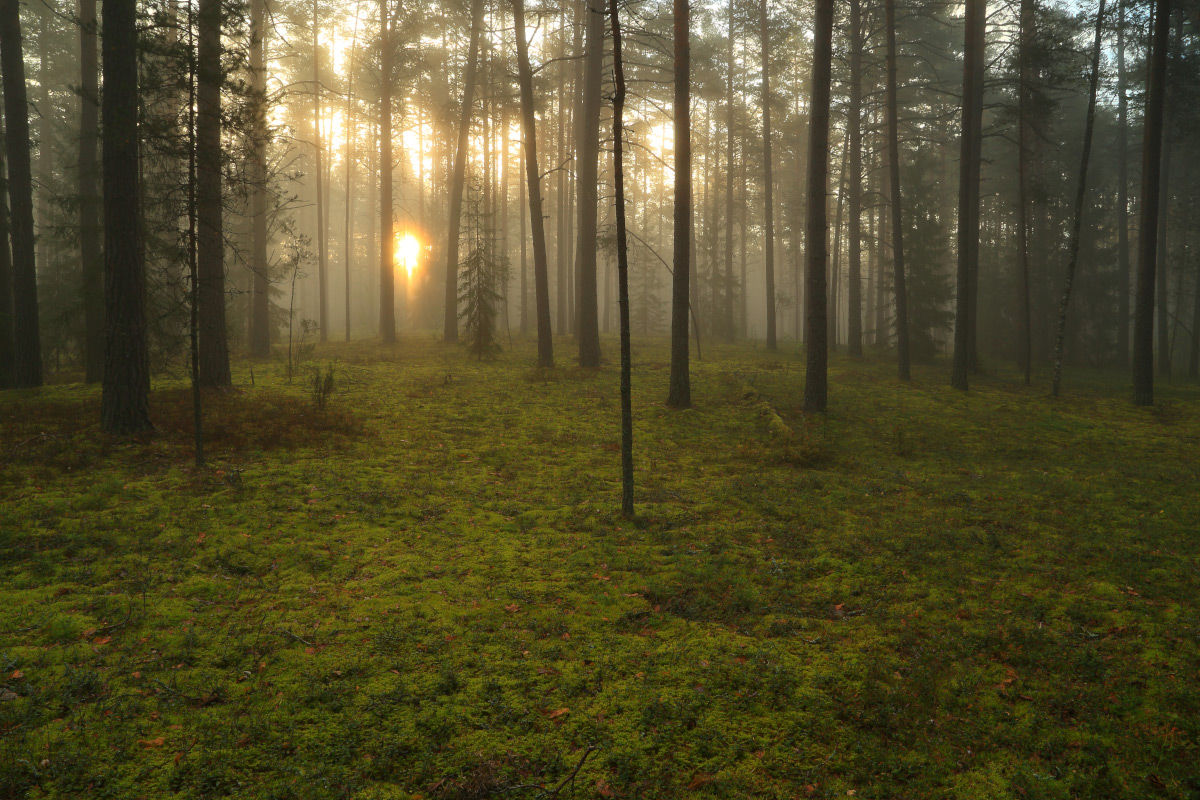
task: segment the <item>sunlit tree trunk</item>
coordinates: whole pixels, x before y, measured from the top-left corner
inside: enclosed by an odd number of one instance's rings
[[[99,382],[103,376],[104,354],[104,261],[102,248],[103,226],[103,211],[98,180],[98,158],[99,122],[97,9],[96,0],[79,0],[80,58],[80,120],[78,186],[79,201],[78,210],[79,237],[85,323],[85,378],[88,383]]]
[[[968,374],[972,367],[972,332],[976,324],[972,315],[974,290],[972,280],[976,270],[972,260],[978,254],[979,220],[978,174],[980,165],[976,157],[976,140],[981,138],[982,109],[979,104],[978,65],[982,65],[981,38],[976,33],[985,24],[986,0],[966,0],[965,36],[961,127],[960,132],[960,176],[959,187],[957,275],[954,352],[951,386],[964,391],[968,389]]]
[[[202,386],[227,387],[231,385],[226,329],[224,270],[224,244],[222,218],[221,118],[220,95],[223,70],[221,63],[221,22],[222,12],[220,0],[199,0],[198,13],[196,156],[197,162],[197,250],[198,268],[199,360],[200,382]]]
[[[465,183],[466,165],[469,148],[469,138],[476,79],[479,41],[483,18],[483,0],[472,0],[471,11],[472,23],[462,102],[449,203],[449,211],[445,273],[445,310],[443,341],[450,343],[458,341],[457,311],[458,295],[457,283],[462,202]]]
[[[1057,396],[1060,390],[1062,362],[1064,353],[1066,319],[1078,260],[1083,212],[1087,186],[1087,178],[1094,127],[1105,4],[1105,0],[1099,0],[1096,22],[1092,56],[1088,106],[1085,124],[1084,137],[1069,248],[1065,284],[1059,305],[1056,329],[1053,365],[1052,396]]]
[[[1132,367],[1134,404],[1153,405],[1153,345],[1156,265],[1158,238],[1151,232],[1158,231],[1160,169],[1162,164],[1164,105],[1166,72],[1170,27],[1170,0],[1156,0],[1154,28],[1151,45],[1143,140],[1143,168],[1138,250],[1137,292],[1135,310]]]
[[[577,295],[579,360],[581,367],[599,367],[601,356],[599,337],[597,288],[598,177],[599,167],[599,132],[601,108],[604,52],[604,10],[602,0],[587,0],[584,6],[586,32],[582,94],[582,115],[577,124],[577,179],[578,233],[576,255],[579,280]]]
[[[849,165],[849,192],[848,203],[849,225],[847,315],[848,352],[852,356],[862,356],[861,243],[862,148],[861,126],[862,106],[862,55],[864,34],[862,28],[860,0],[850,0],[850,32],[851,44],[850,67],[850,102],[848,111]]]
[[[321,98],[322,89],[320,67],[319,25],[320,21],[317,0],[313,0],[312,9],[313,16],[312,23],[313,107],[315,198],[319,309],[319,339],[323,342],[327,341],[329,324],[326,229],[327,203],[325,188],[327,182],[324,170],[324,149],[321,122],[322,113]]]
[[[344,193],[345,209],[343,251],[343,261],[345,292],[344,309],[345,341],[351,341],[351,302],[352,268],[355,252],[353,245],[354,195],[353,188],[355,175],[357,138],[356,99],[354,93],[354,81],[356,68],[357,38],[360,8],[356,2],[354,24],[348,63],[348,84],[346,102],[345,158],[344,163],[345,176]],[[419,147],[421,170],[419,199],[423,210],[424,146]]]
[[[0,68],[2,72],[6,127],[6,146],[9,166],[8,185],[12,263],[14,346],[13,385],[19,388],[35,387],[43,384],[38,313],[29,117],[18,3],[13,0],[6,0],[0,4]]]
[[[768,7],[767,0],[760,0],[760,28],[763,135],[764,191],[764,265],[766,288],[766,348],[772,351],[777,350],[776,325],[774,205],[771,136],[770,39]]]
[[[728,8],[727,74],[726,91],[726,173],[725,210],[725,249],[724,314],[724,338],[732,343],[736,334],[734,312],[735,291],[733,269],[734,187],[734,165],[735,147],[734,124],[734,0],[729,0]]]
[[[910,340],[908,319],[905,262],[904,254],[898,123],[897,53],[895,11],[895,0],[885,0],[887,48],[887,137],[889,190],[890,228],[892,247],[893,279],[896,322],[898,378],[905,381],[910,380]],[[881,279],[879,291],[881,307],[883,291]]]
[[[549,301],[548,268],[540,174],[537,155],[536,122],[531,70],[528,53],[524,15],[524,0],[512,0],[518,59],[518,77],[522,118],[522,141],[524,150],[529,209],[532,229],[538,339],[538,368],[550,368],[554,367],[552,335]]]
[[[251,202],[252,234],[250,267],[253,274],[253,287],[250,344],[251,355],[258,357],[270,356],[271,334],[267,240],[268,229],[266,67],[265,60],[266,0],[252,0],[251,8],[250,68],[253,94],[250,151]]]
[[[612,29],[616,87],[613,97],[614,119],[613,125],[614,137],[613,149],[616,207],[618,274],[618,290],[620,310],[621,366],[620,392],[621,398],[622,511],[627,518],[634,515],[633,438],[631,400],[631,361],[628,274],[628,252],[623,165],[623,111],[626,89],[622,60],[618,0],[609,0]]]
[[[138,196],[138,115],[137,13],[135,0],[105,0],[103,7],[103,35],[101,40],[105,91],[102,96],[102,137],[106,327],[106,349],[101,408],[101,428],[108,433],[127,434],[150,430],[146,352],[147,348],[144,302],[144,281]]]
[[[388,0],[379,0],[379,8],[381,32],[380,55],[381,83],[380,87],[379,156],[380,228],[379,236],[380,308],[380,334],[384,343],[388,344],[396,342],[395,313],[395,291],[392,178],[393,163],[392,148],[392,85],[393,81],[392,52],[393,47],[392,32],[394,25],[388,6]]]
[[[689,306],[691,299],[692,250],[694,246],[690,96],[690,17],[688,0],[673,0],[674,73],[673,122],[674,150],[673,270],[672,280],[671,367],[667,405],[673,408],[686,408],[691,405],[689,351]]]
[[[827,312],[826,271],[827,267],[829,126],[832,52],[833,0],[816,0],[813,33],[812,67],[806,198],[806,284],[805,288],[806,366],[804,408],[806,412],[825,411],[827,404]]]

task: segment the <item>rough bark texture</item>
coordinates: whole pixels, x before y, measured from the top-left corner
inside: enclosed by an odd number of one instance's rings
[[[615,182],[619,300],[620,310],[621,368],[620,390],[621,398],[622,510],[625,516],[632,517],[634,513],[633,437],[631,399],[631,367],[630,322],[628,279],[628,251],[623,166],[623,111],[626,89],[621,53],[621,37],[619,19],[618,0],[609,0],[612,29],[616,88],[613,97],[614,119],[614,172]]]
[[[12,263],[14,351],[13,384],[20,389],[42,385],[42,371],[38,313],[29,118],[18,4],[15,0],[4,0],[0,5],[0,70],[3,74],[3,87],[6,127],[6,147],[9,167],[8,184]]]
[[[885,0],[887,48],[887,129],[888,169],[894,280],[894,296],[896,316],[898,378],[906,381],[910,379],[910,344],[907,305],[906,276],[904,255],[899,151],[897,81],[897,50],[894,0]],[[883,292],[881,279],[879,292],[881,306]]]
[[[525,31],[524,0],[512,0],[518,56],[518,77],[522,118],[522,142],[525,154],[525,165],[534,259],[535,297],[538,339],[537,367],[553,368],[553,346],[549,300],[548,269],[540,175],[537,156],[536,123],[531,70]]]
[[[268,221],[267,172],[267,141],[265,43],[266,0],[253,0],[251,7],[250,65],[253,97],[250,159],[252,235],[250,267],[253,275],[253,286],[250,341],[250,353],[256,357],[268,357],[271,349],[271,336],[267,242]]]
[[[982,108],[978,106],[977,67],[983,59],[976,30],[985,23],[986,0],[966,0],[966,10],[960,153],[960,169],[957,247],[957,275],[954,350],[951,386],[964,391],[968,389],[968,373],[972,368],[973,294],[972,278],[975,272],[973,260],[977,255],[979,234],[978,219],[978,162],[976,158],[976,140],[981,138]]]
[[[147,375],[143,261],[138,198],[138,168],[136,14],[136,0],[104,0],[102,49],[105,91],[102,98],[103,175],[106,324],[106,344],[101,413],[102,430],[114,434],[130,434],[150,429]]]
[[[1068,261],[1064,289],[1060,301],[1056,330],[1053,363],[1052,396],[1057,396],[1060,390],[1062,365],[1064,350],[1066,321],[1078,259],[1084,203],[1086,197],[1087,175],[1090,158],[1095,118],[1105,1],[1100,0],[1096,19],[1089,91],[1089,100],[1085,124],[1084,137],[1068,255]]]
[[[483,0],[472,0],[471,12],[472,22],[458,133],[450,195],[445,272],[444,318],[443,340],[448,343],[458,342],[458,297],[457,278],[459,266],[459,245],[462,203],[465,184],[466,164],[469,148],[469,138],[476,80],[479,42],[483,19]]]
[[[98,148],[99,126],[97,0],[79,0],[80,58],[80,120],[78,186],[79,203],[78,210],[80,261],[85,322],[85,378],[88,383],[100,382],[103,375],[104,353],[104,261],[102,248],[103,228],[103,211],[98,179]]]
[[[667,405],[673,408],[686,408],[691,406],[688,332],[691,289],[692,206],[693,202],[690,103],[690,18],[688,0],[673,0],[674,69],[673,127],[674,145],[673,272],[672,276],[671,367]]]
[[[806,365],[804,410],[808,412],[825,411],[827,403],[827,304],[826,282],[828,222],[827,215],[829,140],[829,125],[833,21],[834,13],[833,0],[816,0],[814,24],[807,181],[805,321],[806,331]]]
[[[1156,0],[1154,29],[1152,39],[1143,138],[1143,168],[1138,250],[1137,291],[1135,308],[1132,364],[1133,400],[1136,405],[1153,405],[1154,356],[1153,345],[1156,266],[1158,239],[1151,232],[1158,229],[1160,172],[1162,157],[1162,135],[1167,57],[1170,27],[1170,0]]]
[[[227,387],[232,385],[227,344],[224,276],[222,215],[221,119],[220,96],[222,78],[220,33],[222,12],[220,0],[200,0],[198,5],[197,106],[196,158],[197,162],[197,255],[199,287],[199,368],[201,385],[208,387]]]
[[[862,102],[862,55],[864,35],[862,28],[860,0],[850,0],[850,35],[851,39],[848,135],[850,147],[849,158],[849,190],[848,203],[849,225],[847,315],[848,349],[849,355],[858,357],[862,355],[861,246],[862,145],[861,128]]]
[[[599,331],[597,281],[597,246],[599,131],[602,100],[604,29],[604,11],[602,0],[588,0],[584,7],[586,35],[581,117],[577,124],[577,179],[578,229],[576,267],[578,278],[576,297],[578,328],[579,362],[581,367],[599,367],[601,358]]]
[[[380,59],[381,70],[379,147],[380,235],[379,243],[380,251],[379,269],[380,273],[380,336],[384,343],[394,343],[396,339],[395,314],[395,287],[392,180],[393,159],[392,154],[392,36],[393,23],[388,7],[388,0],[379,0],[381,32]]]

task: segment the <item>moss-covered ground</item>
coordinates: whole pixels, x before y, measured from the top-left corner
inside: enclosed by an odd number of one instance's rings
[[[14,797],[545,798],[579,765],[557,797],[1200,798],[1200,389],[1161,384],[1155,408],[1133,408],[1125,375],[1069,371],[1059,400],[997,368],[964,394],[949,389],[945,364],[918,369],[910,386],[895,381],[889,360],[833,358],[829,413],[802,416],[803,362],[793,348],[775,355],[747,346],[710,351],[693,369],[694,410],[666,410],[666,342],[635,342],[636,521],[619,516],[617,369],[533,371],[530,343],[481,364],[415,333],[393,350],[371,343],[320,347],[305,368],[333,363],[336,390],[320,410],[301,379],[288,385],[281,363],[235,363],[238,392],[208,396],[209,467],[191,466],[189,395],[183,384],[158,383],[152,396],[157,434],[130,442],[98,433],[99,390],[72,383],[0,395],[0,796]]]

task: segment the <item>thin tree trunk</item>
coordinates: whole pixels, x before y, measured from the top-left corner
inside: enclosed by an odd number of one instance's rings
[[[355,164],[357,139],[354,87],[357,36],[360,7],[356,2],[354,24],[349,56],[346,119],[344,136],[346,140],[345,168],[345,208],[343,254],[343,263],[345,279],[344,313],[345,321],[345,339],[348,343],[351,339],[351,266],[354,253],[353,242],[353,220],[354,194],[352,190]],[[422,147],[419,158],[423,174],[424,152]]]
[[[1156,263],[1158,240],[1154,232],[1158,230],[1160,169],[1162,165],[1163,128],[1166,71],[1170,28],[1170,0],[1156,0],[1154,27],[1149,62],[1149,77],[1144,118],[1143,153],[1143,168],[1138,249],[1139,253],[1135,312],[1132,369],[1134,404],[1153,405],[1153,345]]]
[[[132,434],[150,429],[146,352],[147,348],[144,303],[144,283],[138,193],[138,73],[136,39],[136,0],[105,0],[103,8],[103,36],[101,40],[105,90],[102,96],[103,180],[105,243],[106,352],[102,394],[101,429],[112,434]]]
[[[833,0],[815,0],[814,37],[813,42],[807,186],[805,319],[806,327],[806,365],[804,411],[811,412],[825,411],[827,404],[827,312],[826,273],[828,258],[828,184],[829,128],[833,19],[834,15]]]
[[[849,162],[849,195],[848,202],[849,224],[849,266],[847,299],[848,349],[850,356],[862,357],[861,240],[862,149],[861,125],[862,105],[862,55],[864,35],[862,28],[860,0],[850,0],[850,28],[851,46],[850,69],[850,99],[848,127],[850,144]]]
[[[1028,219],[1029,185],[1028,165],[1029,129],[1030,55],[1035,39],[1035,12],[1033,0],[1021,0],[1020,11],[1019,75],[1018,94],[1018,176],[1017,241],[1019,265],[1019,297],[1018,366],[1023,370],[1026,387],[1031,383],[1032,349],[1032,318],[1030,280],[1029,223]]]
[[[80,54],[80,127],[78,181],[79,205],[78,213],[86,340],[85,347],[86,382],[93,383],[102,381],[104,360],[104,260],[102,248],[103,228],[103,210],[98,181],[99,104],[98,69],[97,0],[79,0]]]
[[[445,274],[445,296],[443,341],[449,343],[458,342],[458,291],[457,286],[459,239],[463,193],[464,189],[472,110],[474,101],[479,42],[483,19],[483,0],[472,0],[471,12],[472,23],[461,110],[450,197]]]
[[[6,126],[6,145],[9,169],[8,184],[12,262],[14,341],[13,384],[19,388],[42,386],[42,370],[38,313],[29,119],[18,2],[6,0],[0,6],[0,71],[2,71]]]
[[[598,319],[597,276],[599,125],[601,116],[604,49],[604,10],[602,0],[587,0],[584,5],[586,38],[582,98],[582,113],[577,125],[577,179],[578,235],[576,252],[579,281],[577,294],[579,361],[581,367],[590,368],[599,367],[601,358]]]
[[[200,0],[198,7],[196,150],[197,253],[199,317],[199,368],[201,385],[208,387],[227,387],[232,385],[227,344],[224,275],[224,244],[222,218],[221,116],[220,95],[222,76],[220,35],[222,11],[220,0]]]
[[[628,251],[623,166],[623,110],[626,88],[622,60],[618,0],[609,0],[609,5],[612,27],[616,87],[613,97],[614,119],[614,171],[615,181],[619,301],[620,307],[621,367],[620,392],[621,396],[622,512],[627,517],[634,516],[633,434],[631,400],[631,361],[628,274]]]
[[[902,202],[900,174],[898,119],[897,54],[895,12],[895,0],[885,0],[887,47],[887,141],[890,190],[889,205],[891,213],[891,228],[894,281],[894,296],[896,319],[898,378],[907,382],[910,378],[910,345],[903,236]],[[879,291],[882,306],[882,279]]]
[[[526,181],[519,180],[519,195],[520,255],[520,331],[523,336],[528,334],[528,291],[527,282],[528,264],[526,218]],[[522,146],[519,151],[519,169],[524,173],[525,161],[524,150]]]
[[[380,334],[385,345],[396,342],[395,309],[395,285],[392,179],[393,162],[392,147],[392,32],[394,25],[388,9],[388,0],[379,0],[381,33],[381,65],[379,155],[380,229],[379,235],[380,305]]]
[[[270,281],[267,248],[268,224],[268,204],[266,76],[265,47],[266,25],[266,0],[252,0],[251,12],[250,66],[253,98],[250,155],[252,236],[250,265],[253,275],[253,288],[250,345],[251,355],[260,358],[269,357],[271,352]]]
[[[188,328],[190,355],[194,458],[196,467],[203,467],[205,463],[201,382],[202,380],[200,332],[201,299],[200,262],[200,207],[201,190],[198,184],[199,163],[202,155],[200,144],[200,134],[198,118],[199,70],[203,58],[189,52],[187,117],[189,141],[187,171],[188,270],[189,284],[189,323]],[[193,9],[188,5],[188,31],[190,40],[194,38]],[[212,12],[202,5],[201,14]],[[189,40],[189,51],[194,48],[195,42]],[[204,30],[199,37],[204,40]],[[213,23],[210,16],[208,24]]]
[[[770,38],[768,8],[767,0],[760,0],[761,81],[762,85],[764,190],[764,261],[766,288],[766,346],[769,351],[777,350],[775,282],[775,252],[773,182],[773,169],[771,143],[771,119],[770,108],[771,100],[770,77]]]
[[[976,31],[985,24],[986,0],[966,0],[965,36],[960,153],[957,276],[954,353],[951,386],[965,392],[968,388],[968,374],[972,367],[972,331],[976,324],[972,317],[973,297],[972,277],[974,273],[972,258],[978,251],[978,174],[979,164],[975,157],[977,140],[981,135],[982,108],[978,107],[977,66],[983,60]]]
[[[1157,237],[1157,304],[1156,323],[1158,342],[1158,375],[1169,378],[1172,370],[1169,330],[1169,302],[1168,281],[1170,273],[1168,259],[1168,222],[1170,206],[1170,191],[1175,109],[1173,82],[1174,69],[1172,62],[1181,49],[1182,25],[1182,16],[1177,16],[1175,24],[1174,44],[1170,46],[1167,55],[1168,63],[1165,81],[1164,118],[1162,126],[1162,156]]]
[[[549,301],[548,269],[540,175],[537,156],[536,121],[531,72],[524,19],[524,0],[512,0],[518,56],[518,77],[522,116],[522,141],[526,156],[525,161],[529,208],[532,230],[538,338],[538,352],[537,367],[542,368],[553,368],[553,345]]]
[[[1099,0],[1096,20],[1092,58],[1088,108],[1086,117],[1078,185],[1075,201],[1073,222],[1069,246],[1067,271],[1064,288],[1060,302],[1056,329],[1053,365],[1052,396],[1059,396],[1067,314],[1078,260],[1082,220],[1087,187],[1086,183],[1090,157],[1094,126],[1105,6],[1106,0]]]
[[[734,206],[733,196],[734,182],[734,168],[733,163],[735,150],[734,129],[734,93],[733,89],[734,69],[734,0],[729,0],[728,7],[727,86],[726,99],[727,119],[725,217],[725,261],[724,334],[727,341],[732,342],[735,338],[733,256],[733,240]]]
[[[0,389],[9,389],[14,387],[14,373],[15,349],[13,319],[13,269],[7,197],[8,191],[4,156],[6,148],[2,140],[5,135],[0,130]],[[99,339],[103,345],[103,334]]]
[[[1128,210],[1128,105],[1125,64],[1125,0],[1118,0],[1117,51],[1117,76],[1118,110],[1117,138],[1118,156],[1117,218],[1118,236],[1118,324],[1116,348],[1117,361],[1123,368],[1129,365],[1130,291],[1131,267]]]

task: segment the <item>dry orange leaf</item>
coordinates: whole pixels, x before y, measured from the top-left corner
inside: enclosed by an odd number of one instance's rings
[[[553,719],[564,715],[569,713],[569,708],[564,707],[552,711],[548,714],[548,718]]]
[[[153,739],[144,739],[138,740],[139,744],[146,748],[157,748],[163,746],[164,742],[164,737],[160,736]]]

